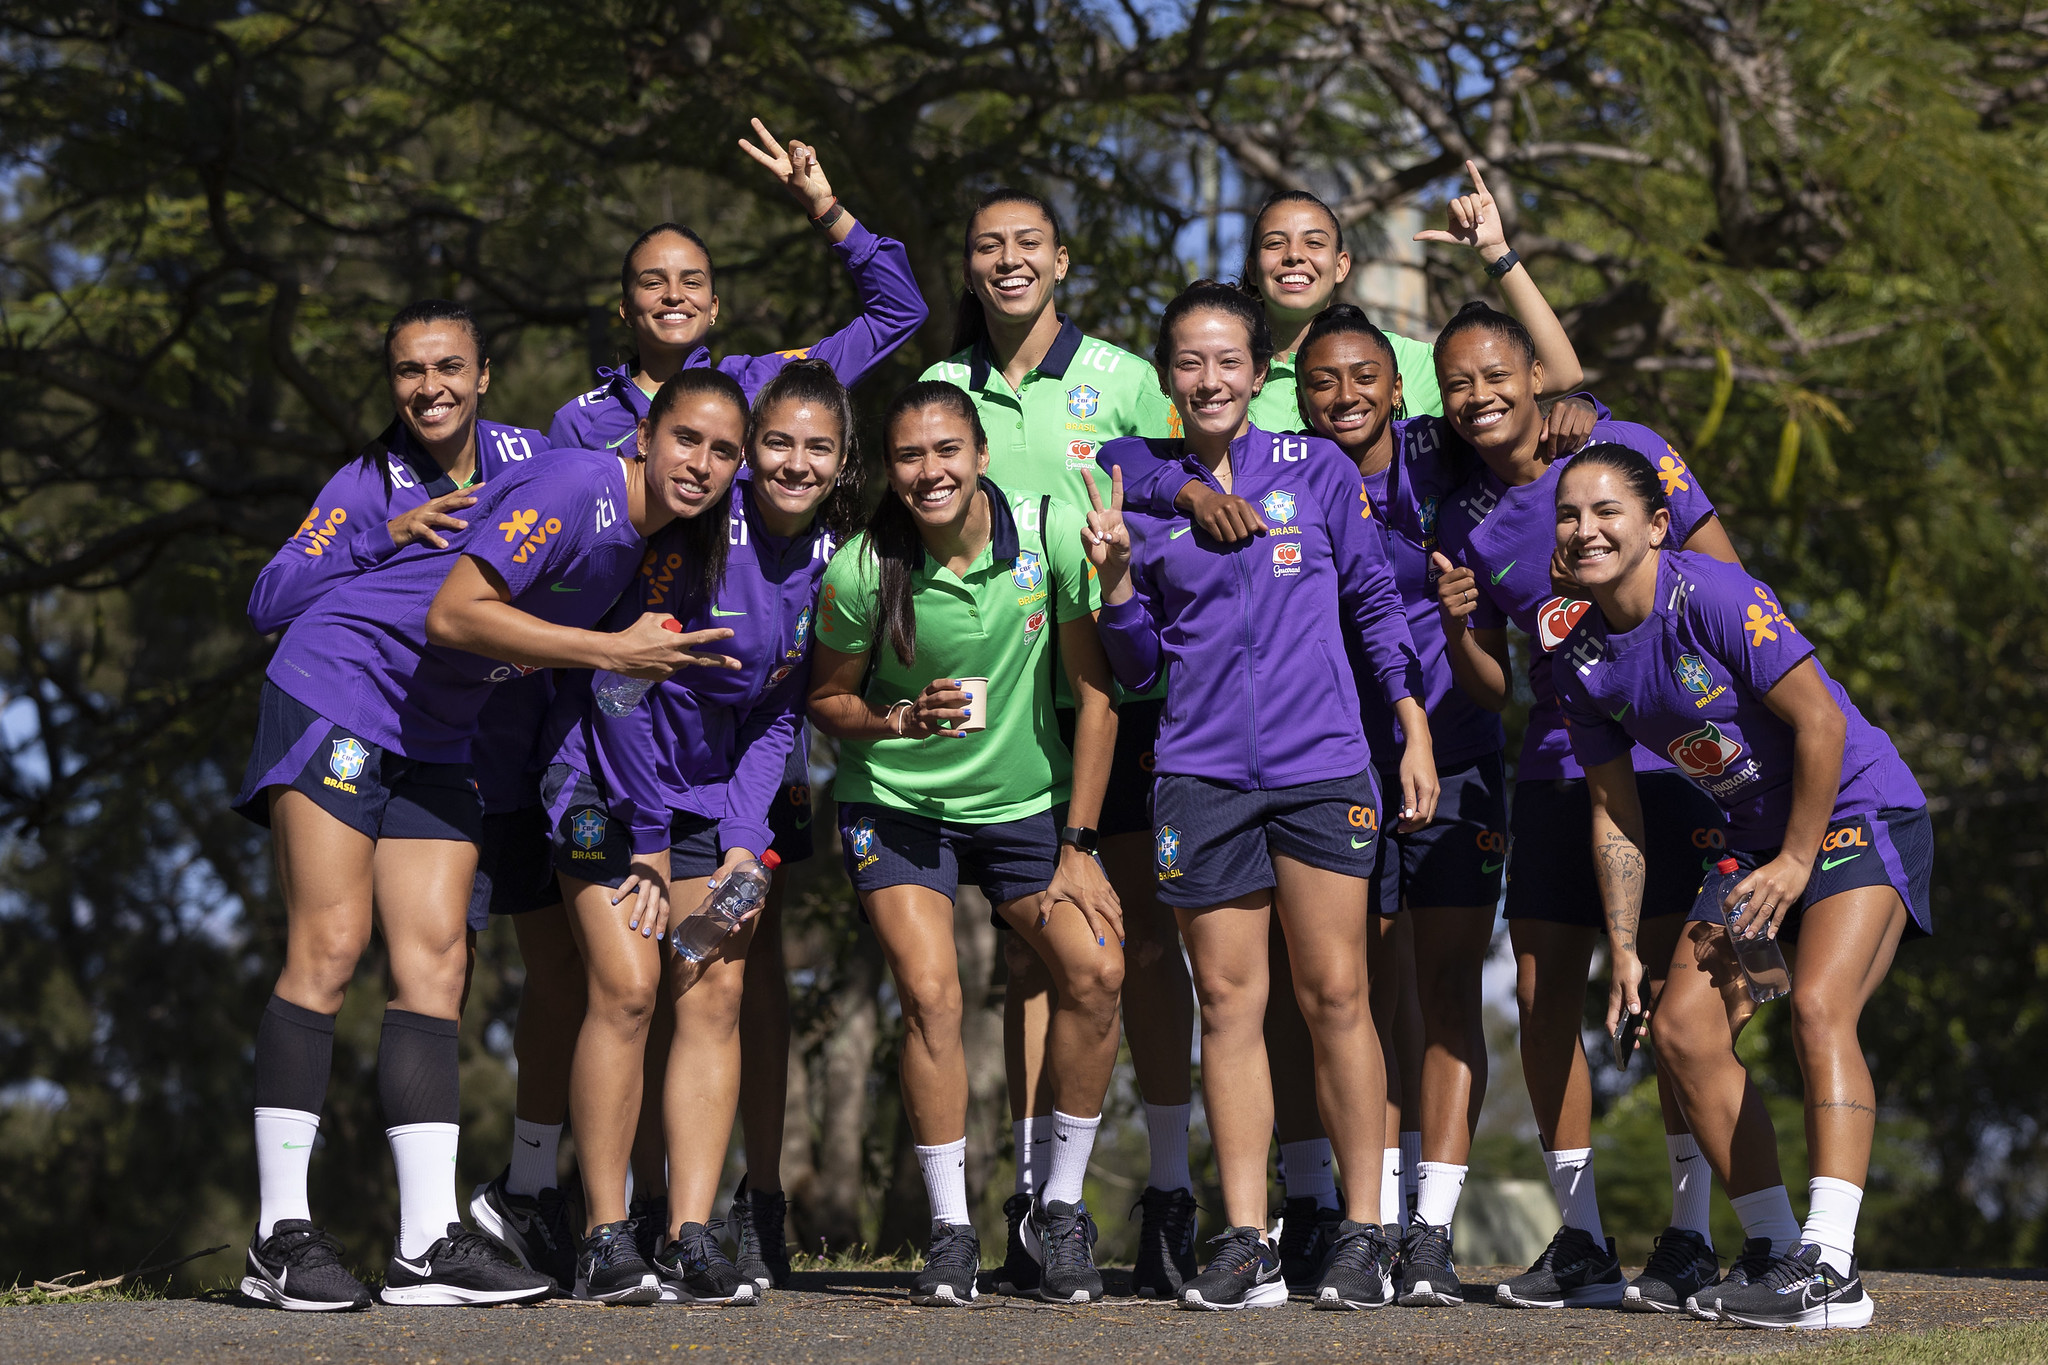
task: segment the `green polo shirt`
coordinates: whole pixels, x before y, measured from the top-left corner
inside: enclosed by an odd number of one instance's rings
[[[880,707],[915,697],[935,678],[988,677],[989,696],[976,696],[971,709],[987,716],[987,729],[963,738],[843,740],[834,797],[841,802],[864,801],[960,824],[994,824],[1033,816],[1069,799],[1072,763],[1057,724],[1049,642],[1058,622],[1073,620],[1100,608],[1099,586],[1081,543],[1082,515],[1058,498],[1049,503],[1047,535],[1038,526],[1041,494],[1018,490],[1007,498],[988,480],[994,534],[963,577],[928,555],[913,577],[916,644],[913,662],[905,666],[888,640],[872,638],[879,567],[864,533],[839,549],[828,566],[822,587],[816,639],[823,645],[848,655],[875,651],[876,665],[866,698]]]
[[[1406,416],[1442,415],[1442,400],[1434,366],[1433,346],[1427,343],[1388,333],[1402,383]],[[1292,432],[1304,429],[1298,404],[1296,357],[1291,354],[1272,358],[1265,385],[1250,405],[1249,416],[1253,425],[1272,432]]]
[[[1026,373],[1020,387],[1013,391],[984,348],[976,345],[930,367],[920,378],[949,382],[964,390],[976,406],[990,445],[989,476],[999,484],[1048,492],[1082,510],[1090,506],[1083,471],[1093,471],[1105,499],[1109,490],[1095,464],[1095,450],[1106,441],[1125,436],[1167,437],[1179,434],[1179,423],[1149,360],[1085,334],[1062,316],[1060,333],[1037,367]]]

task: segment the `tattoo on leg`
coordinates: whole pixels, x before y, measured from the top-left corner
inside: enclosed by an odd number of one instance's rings
[[[1814,1102],[1812,1107],[1816,1110],[1844,1110],[1876,1116],[1876,1110],[1870,1106],[1854,1100],[1825,1100]]]

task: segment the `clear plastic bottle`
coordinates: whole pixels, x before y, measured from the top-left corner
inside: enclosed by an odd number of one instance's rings
[[[773,872],[780,862],[779,855],[770,849],[760,860],[749,859],[736,866],[712,888],[703,905],[673,925],[667,937],[672,947],[685,959],[695,962],[715,954],[740,920],[764,902]]]
[[[654,680],[640,679],[600,669],[593,681],[593,691],[598,706],[607,716],[618,717],[628,714],[637,707],[654,684]],[[672,617],[662,621],[662,628],[680,634],[683,629],[679,621]]]
[[[1750,901],[1746,895],[1731,910],[1725,907],[1725,895],[1745,876],[1739,864],[1734,858],[1724,858],[1715,865],[1715,876],[1710,878],[1706,892],[1720,912],[1750,997],[1755,1003],[1761,1004],[1790,994],[1790,976],[1788,964],[1776,939],[1759,934],[1745,938],[1738,934],[1735,924]]]

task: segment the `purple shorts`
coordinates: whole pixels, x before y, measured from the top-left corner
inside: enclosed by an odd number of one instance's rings
[[[1931,935],[1933,928],[1930,892],[1933,851],[1932,821],[1925,806],[1856,812],[1831,820],[1801,901],[1790,909],[1779,928],[1779,938],[1795,942],[1803,911],[1834,896],[1865,887],[1889,886],[1899,894],[1911,917],[1904,936],[1909,939]],[[1722,910],[1702,889],[1687,920],[1721,924]],[[1779,848],[1754,851],[1727,850],[1745,872],[1773,859]]]

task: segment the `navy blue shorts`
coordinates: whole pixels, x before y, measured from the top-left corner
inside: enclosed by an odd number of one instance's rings
[[[516,811],[483,815],[479,859],[468,914],[468,928],[479,932],[487,928],[491,914],[522,914],[559,904],[561,899],[552,858],[547,816],[542,806],[531,806]]]
[[[1392,819],[1383,826],[1368,903],[1372,914],[1392,914],[1406,907],[1492,907],[1499,901],[1508,846],[1506,786],[1501,754],[1494,753],[1439,771],[1440,797],[1433,822],[1411,833],[1401,833]],[[1401,790],[1398,766],[1377,769],[1381,791],[1397,795]]]
[[[1591,852],[1591,808],[1587,782],[1583,778],[1518,782],[1514,790],[1505,918],[1529,918],[1599,929],[1606,923]],[[1725,818],[1715,801],[1675,771],[1655,771],[1635,776],[1645,827],[1647,875],[1641,917],[1689,913],[1695,901],[1703,869],[1711,867],[1726,851]]]
[[[1904,936],[1909,939],[1932,934],[1931,877],[1934,844],[1930,815],[1924,806],[1854,813],[1831,820],[1802,899],[1790,909],[1779,927],[1779,938],[1795,942],[1804,909],[1840,894],[1865,887],[1890,886],[1900,896],[1911,916]],[[1721,909],[1701,885],[1688,919],[1723,924]],[[1756,851],[1730,850],[1726,853],[1746,872],[1775,858],[1779,848]]]
[[[564,876],[617,888],[629,874],[632,855],[629,830],[623,822],[612,817],[605,799],[587,775],[565,764],[551,764],[543,778],[541,792],[552,845],[554,868]],[[670,883],[689,877],[709,877],[721,864],[716,820],[690,812],[671,811]]]
[[[1176,908],[1202,909],[1275,886],[1272,857],[1283,853],[1319,869],[1371,880],[1380,830],[1378,791],[1371,769],[1354,776],[1271,790],[1244,791],[1212,780],[1181,774],[1160,774],[1154,788],[1155,858],[1159,901]]]
[[[425,763],[395,754],[334,724],[266,679],[260,698],[258,727],[242,790],[232,809],[266,829],[270,824],[268,789],[279,785],[301,792],[327,813],[372,839],[426,839],[480,842],[484,812],[470,763]]]
[[[800,721],[797,736],[775,799],[771,804],[768,821],[772,836],[771,845],[785,866],[808,859],[816,852],[812,828],[813,812],[809,763],[809,728]]]
[[[914,885],[929,888],[951,899],[962,882],[978,885],[993,906],[1045,890],[1053,879],[1066,808],[1064,804],[1019,820],[986,824],[958,824],[866,802],[841,803],[839,817],[846,871],[856,890],[864,895],[893,886]],[[1007,927],[999,916],[991,916],[998,927]]]
[[[1150,836],[1153,832],[1151,809],[1154,781],[1154,754],[1164,703],[1163,699],[1123,701],[1117,708],[1119,722],[1114,753],[1097,827],[1100,838],[1142,833]],[[1056,712],[1062,739],[1071,753],[1076,729],[1076,711],[1064,707]]]

